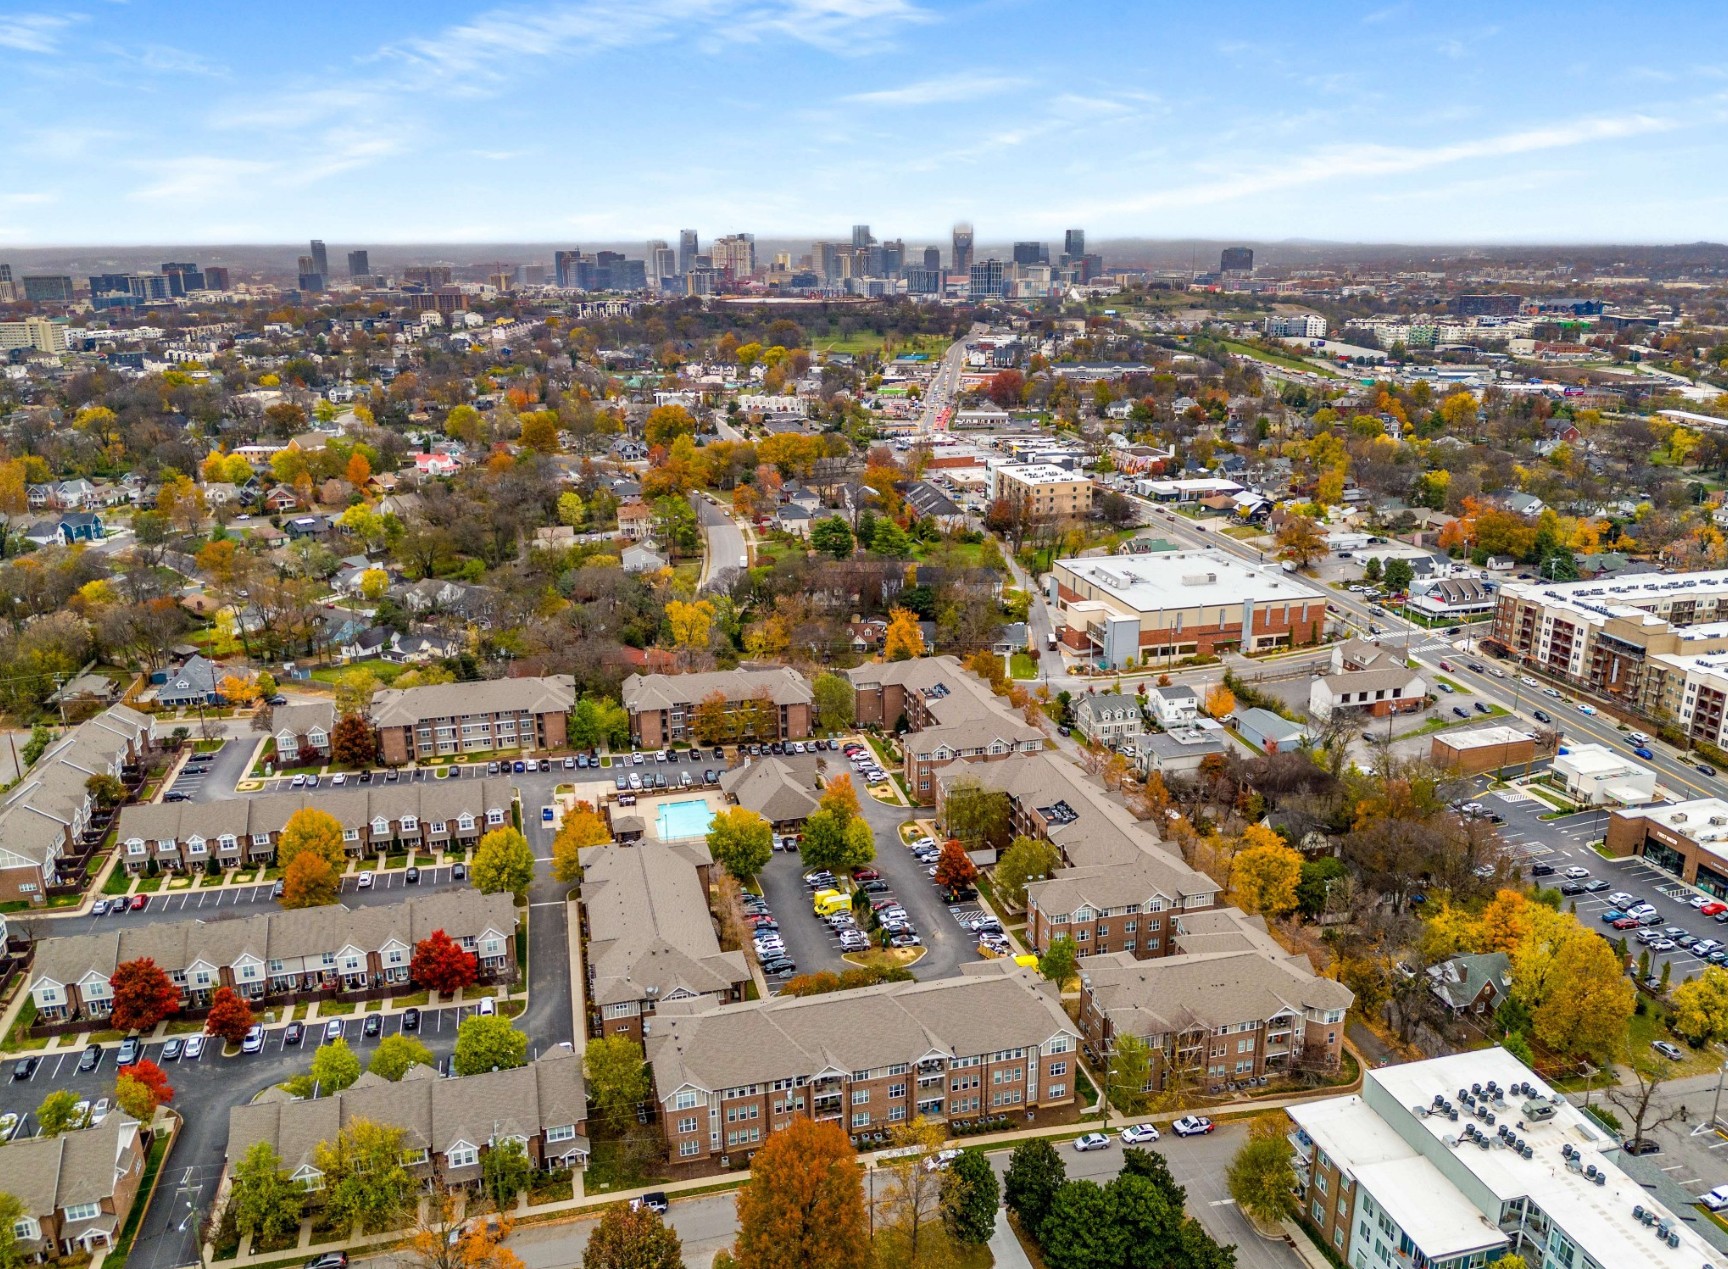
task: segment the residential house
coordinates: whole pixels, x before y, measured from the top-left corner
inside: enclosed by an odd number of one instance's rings
[[[1509,996],[1511,981],[1510,960],[1505,952],[1458,955],[1426,969],[1430,992],[1455,1018],[1467,1014],[1480,1015],[1493,1014]]]
[[[1266,709],[1254,707],[1235,711],[1234,720],[1235,728],[1251,746],[1269,754],[1300,748],[1308,737],[1302,724],[1293,723]]]
[[[308,765],[313,761],[321,762],[329,758],[331,738],[336,719],[334,702],[329,700],[315,700],[306,702],[274,707],[271,720],[271,732],[275,740],[278,765]]]
[[[1195,722],[1199,716],[1200,697],[1193,688],[1183,684],[1149,688],[1147,695],[1147,704],[1156,722],[1162,727],[1169,729]]]
[[[646,503],[639,500],[633,500],[622,503],[618,508],[617,515],[620,534],[634,542],[645,541],[652,536],[654,518],[652,508]]]
[[[1335,712],[1345,711],[1377,717],[1418,711],[1426,705],[1428,689],[1425,677],[1421,672],[1395,665],[1386,669],[1364,670],[1319,676],[1310,681],[1309,711],[1317,719],[1330,718]]]
[[[1188,723],[1175,725],[1165,731],[1144,733],[1134,739],[1131,755],[1142,780],[1156,772],[1163,778],[1196,774],[1207,757],[1228,753],[1234,746],[1220,723],[1208,718],[1198,718]]]
[[[775,513],[773,523],[775,528],[798,537],[807,539],[810,535],[813,518],[809,512],[795,503],[790,503],[779,508]]]
[[[1089,691],[1074,699],[1071,706],[1075,729],[1089,741],[1111,748],[1128,746],[1144,732],[1144,721],[1138,698],[1120,693],[1098,693]]]
[[[566,674],[384,690],[374,696],[370,716],[378,729],[383,762],[392,766],[430,757],[514,750],[562,748],[567,742],[568,715],[575,699],[573,679]]]
[[[46,1261],[82,1253],[87,1255],[112,1249],[135,1204],[145,1171],[150,1139],[138,1121],[116,1109],[96,1125],[52,1137],[36,1136],[0,1144],[0,1176],[6,1192],[19,1201],[22,1210],[12,1229],[17,1253],[25,1260]]]
[[[814,692],[802,675],[786,666],[686,674],[632,674],[624,680],[621,691],[623,705],[629,716],[632,741],[637,747],[656,748],[675,743],[743,739],[763,741],[804,739],[812,733],[814,718]],[[699,707],[710,701],[723,708],[723,718],[717,715],[711,727],[704,727]]]
[[[178,666],[155,672],[151,676],[151,682],[154,686],[153,698],[158,705],[168,708],[188,707],[201,704],[212,706],[219,705],[222,699],[218,687],[221,675],[217,666],[200,654],[193,654],[182,661]]]
[[[620,557],[621,569],[627,573],[656,572],[669,566],[668,559],[648,545],[637,543],[625,548]]]

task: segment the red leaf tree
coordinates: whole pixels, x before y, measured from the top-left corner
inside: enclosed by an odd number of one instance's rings
[[[113,997],[111,1019],[113,1026],[123,1031],[138,1031],[152,1029],[161,1021],[177,1012],[180,1004],[180,992],[167,973],[148,956],[119,964],[110,980]]]
[[[937,863],[934,878],[937,884],[945,889],[952,889],[971,884],[978,876],[978,869],[958,839],[950,838],[942,846]]]
[[[172,1100],[175,1091],[155,1062],[145,1059],[122,1071],[116,1080],[115,1099],[125,1112],[142,1122],[149,1122],[156,1108]]]
[[[478,962],[475,954],[465,951],[442,928],[416,944],[410,963],[410,978],[415,985],[445,994],[450,994],[473,984],[478,979]]]
[[[148,1088],[158,1105],[165,1104],[173,1100],[175,1090],[169,1083],[165,1074],[156,1063],[148,1059],[142,1059],[126,1069],[126,1074]]]
[[[215,993],[205,1027],[206,1033],[234,1044],[240,1043],[255,1021],[253,1013],[245,999],[231,987],[221,986]]]

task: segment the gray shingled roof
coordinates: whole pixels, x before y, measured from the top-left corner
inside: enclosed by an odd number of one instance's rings
[[[1110,1017],[1116,1033],[1150,1037],[1174,1034],[1197,1027],[1210,1028],[1263,1020],[1285,1011],[1345,1010],[1354,996],[1342,983],[1315,976],[1305,956],[1275,956],[1259,951],[1224,952],[1137,960],[1130,952],[1082,958],[1079,968],[1097,1006]]]
[[[379,691],[372,701],[371,719],[380,727],[411,725],[424,718],[488,715],[498,712],[523,711],[536,714],[566,712],[574,705],[575,695],[572,675],[554,675],[444,684]]]
[[[813,692],[809,683],[796,670],[782,666],[769,669],[741,669],[677,675],[653,674],[632,674],[624,680],[621,691],[623,705],[631,712],[666,709],[682,704],[698,702],[718,691],[729,700],[746,700],[765,693],[778,705],[807,704],[813,700]]]
[[[116,1109],[99,1125],[49,1138],[31,1138],[0,1145],[0,1186],[20,1200],[26,1213],[40,1220],[67,1206],[101,1201],[113,1196],[118,1159],[139,1131],[138,1122]],[[102,1226],[102,1219],[78,1223],[77,1233],[94,1226],[111,1227],[115,1216],[108,1214],[109,1226]]]
[[[721,788],[740,805],[761,815],[771,823],[783,823],[805,819],[817,809],[819,802],[808,780],[802,779],[785,763],[771,757],[752,760],[742,767],[730,769],[721,775]]]
[[[482,827],[488,810],[508,812],[516,796],[510,781],[499,776],[475,780],[453,780],[344,787],[197,802],[139,804],[122,808],[116,836],[122,844],[130,839],[183,841],[196,833],[212,841],[226,832],[241,835],[279,832],[296,811],[307,808],[326,811],[346,829],[359,829],[381,816],[395,824],[405,815],[416,816],[423,823],[454,823],[466,812]]]
[[[688,995],[724,993],[751,976],[742,951],[722,952],[708,913],[707,898],[691,859],[657,843],[638,846],[618,845],[585,852],[581,898],[589,924],[588,962],[593,975],[592,998],[601,1005],[654,998],[664,1002]]]

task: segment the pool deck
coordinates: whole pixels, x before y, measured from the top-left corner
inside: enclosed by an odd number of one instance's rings
[[[643,818],[644,826],[655,840],[667,841],[705,838],[708,824],[703,824],[700,831],[679,836],[667,836],[663,829],[662,812],[668,809],[693,804],[700,804],[707,807],[710,818],[729,806],[725,795],[717,791],[680,790],[674,795],[670,790],[666,796],[655,799],[652,804],[639,803],[637,809]]]

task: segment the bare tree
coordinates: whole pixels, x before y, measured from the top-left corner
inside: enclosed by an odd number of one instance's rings
[[[1625,1064],[1633,1079],[1632,1085],[1620,1084],[1606,1093],[1606,1099],[1626,1114],[1630,1120],[1627,1139],[1634,1144],[1645,1140],[1648,1133],[1665,1124],[1685,1120],[1686,1108],[1677,1103],[1662,1111],[1653,1104],[1658,1092],[1667,1082],[1655,1059],[1636,1054],[1627,1056]]]

